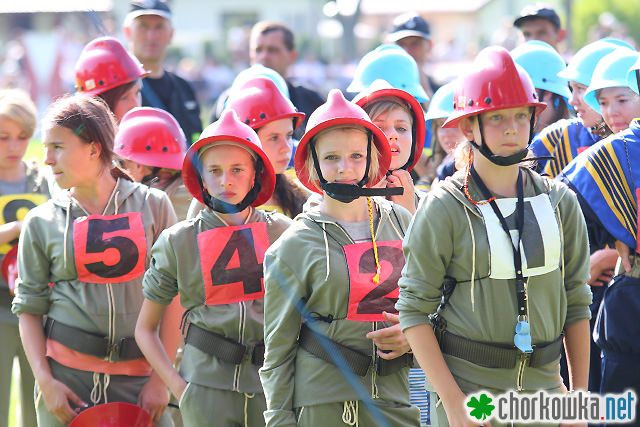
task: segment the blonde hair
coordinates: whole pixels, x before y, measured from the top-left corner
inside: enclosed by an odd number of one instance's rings
[[[411,125],[413,125],[414,117],[410,106],[398,98],[392,97],[382,97],[371,102],[365,105],[363,108],[367,114],[368,114],[372,121],[376,119],[380,115],[395,109],[401,109],[409,115]]]
[[[368,174],[368,182],[371,183],[376,177],[380,175],[379,170],[379,152],[373,140],[371,142],[371,156]],[[318,139],[329,132],[336,131],[342,131],[355,130],[365,133],[368,138],[369,131],[362,126],[354,125],[341,125],[339,126],[334,126],[327,129],[323,130],[313,137],[310,143],[317,143]],[[305,163],[305,167],[310,181],[318,188],[320,188],[320,182],[319,177],[315,168],[311,151],[313,148],[309,146]]]
[[[16,122],[23,132],[31,139],[35,131],[36,125],[37,110],[33,102],[27,93],[19,89],[5,89],[0,91],[0,116],[10,120]]]

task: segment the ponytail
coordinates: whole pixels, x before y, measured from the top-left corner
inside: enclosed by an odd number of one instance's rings
[[[122,168],[118,165],[114,164],[112,168],[110,169],[110,173],[113,178],[117,180],[119,178],[133,182],[134,181],[132,177]]]
[[[300,187],[296,185],[284,174],[276,174],[276,183],[274,193],[274,197],[285,214],[291,218],[293,218],[302,212],[302,208],[308,197],[308,193]]]

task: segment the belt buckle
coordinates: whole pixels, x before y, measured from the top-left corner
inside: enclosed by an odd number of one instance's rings
[[[245,347],[245,351],[243,357],[243,361],[247,361],[251,364],[253,360],[256,343],[248,343],[246,344],[240,344]]]
[[[111,359],[120,360],[121,358],[121,353],[124,347],[123,342],[124,344],[125,338],[122,338],[108,347],[107,357]]]
[[[523,362],[526,367],[530,367],[533,355],[533,352],[529,353],[521,352],[520,350],[519,358],[521,362]]]

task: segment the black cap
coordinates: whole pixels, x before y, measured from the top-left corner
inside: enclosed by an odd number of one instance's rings
[[[171,20],[172,16],[171,10],[166,0],[132,0],[130,3],[130,8],[125,21],[130,21],[140,16],[147,15],[155,15],[160,16],[168,20]]]
[[[427,21],[425,20],[415,12],[411,12],[400,15],[394,19],[392,28],[388,36],[388,42],[395,42],[403,38],[411,36],[415,36],[423,38],[427,40],[431,38],[430,27]]]
[[[561,29],[561,23],[560,18],[554,9],[550,5],[539,3],[526,6],[521,10],[520,15],[514,22],[514,26],[519,28],[525,22],[532,19],[544,19],[552,23],[557,29]]]

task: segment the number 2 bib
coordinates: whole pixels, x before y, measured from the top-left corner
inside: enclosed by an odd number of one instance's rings
[[[264,290],[263,267],[264,255],[269,246],[269,240],[265,222],[256,222],[250,224],[215,228],[198,234],[198,243],[205,294],[205,304],[210,305],[218,305],[258,299],[264,297]]]
[[[38,205],[45,203],[48,200],[46,196],[39,194],[12,194],[8,195],[0,196],[0,225],[10,223],[16,221],[23,221],[28,211]],[[13,246],[10,242],[0,245],[0,255],[6,254]]]
[[[130,212],[121,214],[108,216],[100,215],[91,215],[74,220],[74,242],[75,262],[79,280],[88,283],[120,283],[132,280],[144,274],[147,248],[144,226],[140,212]]]
[[[537,196],[524,198],[524,216],[523,235],[520,242],[522,258],[523,276],[528,277],[545,274],[558,268],[560,264],[561,248],[559,227],[548,195],[542,194]],[[502,228],[499,219],[489,204],[484,205],[477,205],[484,219],[490,250],[490,272],[489,277],[493,279],[512,279],[516,277],[514,266],[512,243],[508,239]],[[518,240],[515,219],[516,198],[511,198],[494,200],[509,226],[514,245]]]
[[[376,273],[376,266],[372,241],[347,245],[343,247],[347,261],[349,276],[349,295],[347,319],[357,321],[385,321],[382,312],[397,313],[395,307],[399,294],[398,283],[405,260],[402,250],[402,240],[376,242],[379,261],[381,268],[379,284],[374,283],[373,278]]]

